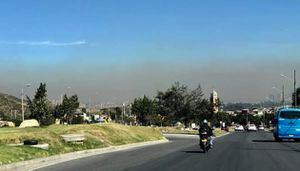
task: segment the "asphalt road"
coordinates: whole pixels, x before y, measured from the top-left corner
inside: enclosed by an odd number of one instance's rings
[[[272,170],[272,171],[283,170],[287,171],[300,170],[300,143],[290,142],[283,142],[279,143],[273,141],[272,133],[263,132],[253,133],[241,132],[232,134],[216,139],[214,149],[205,154],[199,149],[197,137],[188,137],[168,136],[170,143],[116,152],[86,158],[67,162],[41,169],[39,171],[74,171],[79,170],[84,171],[101,170],[105,171],[116,170],[145,171],[150,170],[154,170],[158,171],[163,170],[204,170],[209,171],[213,170],[224,171],[249,171]]]

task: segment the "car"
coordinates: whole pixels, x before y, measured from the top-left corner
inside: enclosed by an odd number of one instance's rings
[[[264,131],[265,129],[266,128],[262,125],[261,124],[258,128],[259,131]]]
[[[241,125],[236,125],[235,130],[236,131],[244,131],[244,127]]]
[[[258,128],[254,125],[256,124],[249,124],[248,128],[247,126],[247,131],[255,131],[256,133],[257,129]]]

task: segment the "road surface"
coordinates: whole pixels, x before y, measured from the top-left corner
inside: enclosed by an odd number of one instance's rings
[[[272,133],[262,132],[253,132],[249,133],[245,132],[231,134],[217,139],[215,143],[214,149],[205,154],[199,149],[197,137],[185,136],[168,136],[170,143],[133,149],[129,150],[110,153],[67,162],[40,169],[39,171],[75,171],[79,170],[83,171],[104,170],[102,171],[119,170],[139,171],[156,170],[156,171],[163,170],[185,170],[226,171],[252,171],[269,170],[300,171],[300,143],[290,142],[285,142],[279,143],[273,141]]]

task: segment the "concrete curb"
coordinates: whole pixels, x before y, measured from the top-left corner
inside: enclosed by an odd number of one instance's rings
[[[115,146],[97,149],[86,150],[63,154],[53,156],[25,161],[0,166],[0,170],[3,171],[25,171],[23,170],[29,171],[61,163],[73,160],[87,157],[97,155],[113,152],[131,149],[153,145],[165,143],[166,143],[170,142],[166,139],[164,140],[152,141],[137,143],[129,144],[125,145]]]

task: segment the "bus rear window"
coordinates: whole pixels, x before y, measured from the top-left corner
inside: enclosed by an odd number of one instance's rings
[[[288,119],[300,119],[300,112],[296,111],[284,111],[286,112],[281,112],[280,115],[281,118]]]

